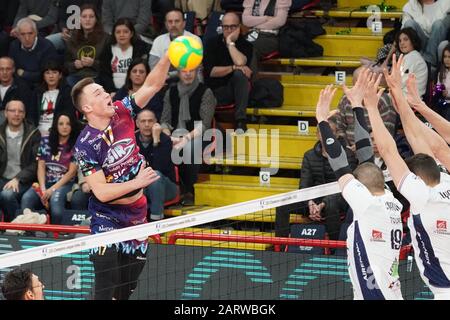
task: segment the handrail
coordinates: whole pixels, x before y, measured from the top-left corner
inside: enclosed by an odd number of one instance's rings
[[[91,234],[89,226],[72,226],[62,225],[40,224],[24,224],[12,223],[0,222],[0,230],[14,230],[33,231],[52,232],[55,239],[58,238],[60,233],[74,233]],[[160,235],[158,234],[150,236],[156,244],[161,244],[162,242]]]
[[[170,235],[168,240],[168,244],[174,245],[178,239],[202,240],[234,242],[253,243],[270,244],[274,245],[274,252],[280,252],[280,245],[290,245],[327,248],[344,249],[346,248],[346,241],[332,240],[309,239],[293,238],[280,237],[258,236],[231,235],[219,234],[211,234],[187,232],[178,231]],[[400,251],[400,260],[404,260],[411,251],[411,245],[404,245]]]

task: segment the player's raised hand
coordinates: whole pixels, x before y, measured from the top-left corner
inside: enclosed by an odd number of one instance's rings
[[[423,108],[427,107],[423,102],[418,92],[415,74],[411,73],[408,77],[406,85],[407,85],[407,100],[410,106],[419,111]]]
[[[367,86],[367,88],[364,97],[364,103],[366,108],[369,109],[373,108],[377,109],[379,100],[385,89],[384,88],[378,89],[379,87],[380,81],[381,83],[382,74],[379,74],[371,73]]]
[[[322,121],[327,120],[329,115],[331,102],[337,89],[338,88],[333,89],[333,85],[328,85],[323,89],[322,89],[320,93],[318,102],[316,106],[316,118],[319,124]]]
[[[393,54],[391,72],[389,73],[388,69],[383,69],[383,73],[385,77],[387,85],[388,85],[390,90],[394,95],[401,92],[402,88],[402,67],[404,59],[404,55],[402,53],[400,56],[397,61],[397,59],[396,54]]]
[[[138,174],[134,179],[137,185],[137,188],[143,188],[151,184],[160,178],[160,176],[150,167],[145,167],[145,163],[143,163]]]
[[[362,106],[362,104],[369,77],[370,73],[371,73],[369,69],[367,68],[363,68],[363,69],[360,73],[356,82],[354,86],[350,89],[344,84],[342,86],[344,93],[349,101],[350,101],[352,108],[358,107]]]

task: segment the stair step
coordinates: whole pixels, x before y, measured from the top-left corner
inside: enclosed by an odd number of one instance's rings
[[[296,13],[290,16],[291,18],[299,17],[303,17],[306,15],[312,15],[318,17],[324,17],[324,16],[336,18],[368,18],[372,16],[372,12],[368,12],[365,10],[361,10],[359,5],[356,7],[341,7],[333,8],[328,11],[320,10],[311,10],[309,11]],[[383,20],[389,20],[398,19],[402,17],[402,8],[396,8],[398,9],[386,12],[380,12],[380,18]]]
[[[295,117],[306,118],[315,117],[315,112],[316,106],[306,106],[290,105],[286,105],[278,108],[247,108],[246,112],[248,115],[263,116],[276,116],[291,117]]]
[[[249,176],[225,175],[209,175],[209,180],[198,183],[194,185],[195,189],[195,205],[204,205],[216,207],[252,200],[290,191],[298,189],[299,179],[293,178],[287,178],[271,177],[270,185],[261,185],[259,181],[259,177]]]
[[[309,84],[287,83],[283,83],[284,91],[284,104],[287,105],[310,106],[316,106],[321,90],[325,88],[325,84]],[[340,100],[343,94],[342,88],[340,86],[336,86],[338,90],[334,96],[331,105],[333,107],[337,107]]]
[[[216,156],[218,157],[212,157],[209,161],[210,164],[214,164],[228,166],[250,167],[261,168],[271,168],[288,169],[292,169],[297,170],[301,168],[303,157],[287,157],[283,156],[279,158],[267,157],[259,157],[243,155],[227,156],[221,155]]]
[[[337,2],[337,6],[340,7],[358,7],[362,5],[371,4],[370,1],[362,2],[364,1],[358,0],[338,0]],[[403,7],[408,1],[406,0],[388,0],[382,2],[386,3],[384,4],[390,6],[394,6],[401,10]],[[383,1],[372,1],[374,5],[375,4],[378,5],[378,4]]]
[[[345,35],[328,34],[316,37],[313,41],[322,46],[324,50],[323,55],[326,56],[342,56],[359,58],[365,56],[365,57],[376,56],[378,48],[383,46],[383,35],[374,35],[370,34],[364,35],[353,35],[355,34]]]
[[[257,73],[259,78],[269,78],[276,79],[285,84],[291,83],[296,84],[317,84],[326,85],[335,83],[335,76],[333,75],[326,76],[320,75],[307,74],[295,75],[291,73],[273,72],[262,72]],[[352,73],[346,75],[346,85],[351,87],[352,83]]]
[[[354,68],[361,66],[360,57],[331,56],[320,56],[322,57],[306,58],[285,58],[273,59],[265,61],[264,64],[273,65],[300,66],[328,67]],[[372,57],[375,55],[373,54],[368,57]]]

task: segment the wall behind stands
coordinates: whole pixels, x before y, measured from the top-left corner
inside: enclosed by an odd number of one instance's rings
[[[163,245],[151,244],[147,264],[139,279],[138,289],[132,294],[132,299],[150,300],[181,299],[190,300],[203,299],[231,300],[238,299],[247,300],[274,299],[352,299],[352,290],[347,271],[347,262],[345,257],[262,251],[223,249],[218,248]],[[81,300],[90,299],[94,284],[94,271],[87,252],[81,252],[27,264],[22,267],[28,267],[40,277],[45,286],[45,298],[51,300]],[[414,262],[411,271],[407,271],[408,266],[406,261],[402,261],[399,268],[404,299],[428,299],[432,297],[429,291],[421,280]],[[0,236],[0,254],[50,243],[56,240],[21,237]],[[9,270],[0,270],[2,276]]]

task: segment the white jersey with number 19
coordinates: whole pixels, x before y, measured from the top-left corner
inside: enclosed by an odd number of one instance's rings
[[[398,189],[407,199],[411,205],[410,210],[411,214],[408,220],[408,226],[411,232],[411,236],[416,262],[422,278],[434,295],[435,299],[450,299],[450,176],[446,174],[441,174],[441,180],[439,184],[433,187],[427,186],[421,178],[412,173],[410,173],[403,178]]]
[[[353,221],[347,232],[347,247],[349,274],[353,287],[355,300],[402,300],[402,296],[398,272],[399,256],[402,238],[402,228],[401,215],[402,205],[393,195],[390,191],[386,190],[383,195],[375,196],[358,180],[352,179],[345,186],[342,192],[343,196],[353,210]]]

